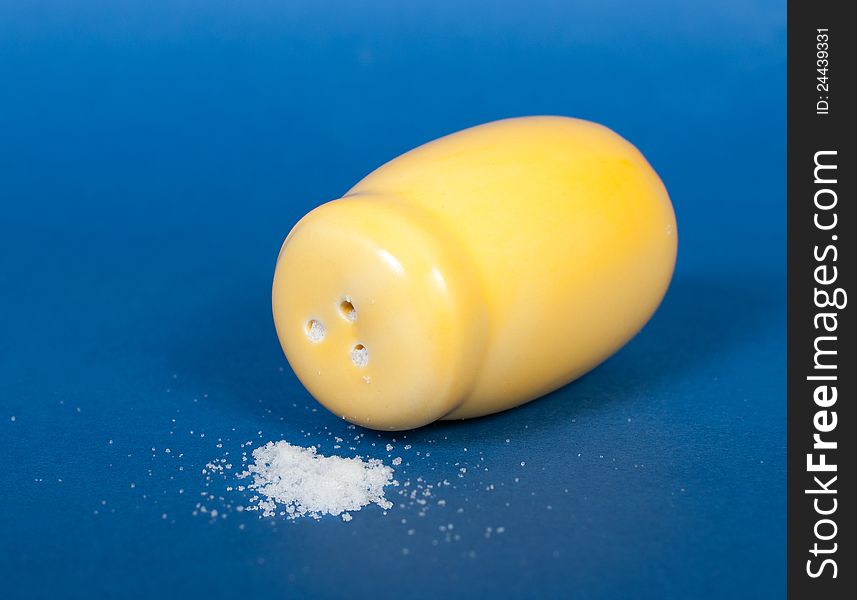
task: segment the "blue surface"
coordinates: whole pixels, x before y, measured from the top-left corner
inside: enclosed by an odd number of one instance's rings
[[[703,2],[489,3],[438,1],[418,3],[246,2],[6,2],[0,5],[0,408],[0,597],[74,597],[369,597],[402,597],[769,598],[785,594],[785,171],[785,3],[720,0]],[[418,144],[473,124],[524,114],[566,114],[604,122],[638,145],[662,176],[676,205],[680,239],[679,265],[669,294],[653,321],[620,353],[576,383],[517,410],[469,422],[439,424],[395,437],[367,432],[355,447],[362,456],[405,457],[398,480],[451,481],[435,494],[422,518],[418,505],[356,512],[353,522],[267,519],[234,510],[247,496],[225,488],[235,481],[201,474],[207,460],[240,456],[242,442],[284,439],[334,453],[332,437],[360,435],[316,405],[291,373],[275,339],[268,295],[274,259],[288,228],[308,209],[340,194],[375,166]],[[219,513],[193,514],[199,502]]]

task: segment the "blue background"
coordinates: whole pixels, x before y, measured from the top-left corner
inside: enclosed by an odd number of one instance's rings
[[[785,3],[735,0],[577,3],[543,0],[524,2],[200,2],[1,2],[0,22],[0,597],[70,597],[345,597],[389,596],[642,598],[780,597],[785,590]],[[681,244],[675,280],[657,316],[626,348],[583,379],[520,409],[466,423],[442,423],[396,437],[351,429],[318,406],[294,378],[278,346],[270,317],[269,283],[279,245],[294,222],[314,205],[337,197],[378,164],[437,136],[493,119],[528,114],[561,114],[593,119],[612,127],[639,147],[662,176],[675,203]],[[375,505],[355,514],[353,522],[267,519],[234,508],[247,501],[230,476],[207,479],[200,471],[211,458],[240,456],[242,443],[282,439],[348,455],[405,458],[396,479],[452,483],[434,494],[424,517],[392,489],[387,493],[398,505],[385,516]],[[334,450],[332,437],[347,435],[357,451]]]

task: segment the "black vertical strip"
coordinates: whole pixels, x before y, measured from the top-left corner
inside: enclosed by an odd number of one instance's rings
[[[790,597],[820,599],[853,598],[857,585],[857,555],[854,550],[855,475],[853,465],[857,442],[854,405],[857,400],[857,364],[853,302],[857,302],[855,279],[854,241],[857,168],[854,150],[854,119],[857,108],[854,80],[857,75],[857,24],[846,16],[847,2],[788,1],[788,445],[788,588]]]

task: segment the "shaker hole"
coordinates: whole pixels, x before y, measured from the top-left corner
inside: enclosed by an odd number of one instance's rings
[[[361,368],[365,367],[368,363],[369,359],[369,355],[368,350],[363,344],[358,344],[353,347],[351,354],[351,358],[353,363],[356,367]]]
[[[305,326],[305,331],[306,335],[311,342],[316,343],[320,342],[324,339],[326,332],[326,327],[319,321],[315,319],[310,319]]]
[[[357,312],[350,298],[346,297],[340,302],[339,306],[339,310],[342,317],[349,321],[354,322],[357,318]]]

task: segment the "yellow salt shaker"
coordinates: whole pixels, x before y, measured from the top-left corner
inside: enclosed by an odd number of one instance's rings
[[[339,199],[319,206],[300,220],[286,238],[277,262],[273,285],[273,312],[278,336],[291,367],[310,393],[330,411],[353,423],[376,429],[399,430],[418,427],[440,419],[466,419],[509,409],[557,389],[597,366],[631,339],[651,317],[666,292],[674,267],[677,245],[676,223],[670,200],[661,180],[638,150],[611,130],[589,121],[560,117],[528,117],[497,121],[451,134],[405,153],[375,170]]]

